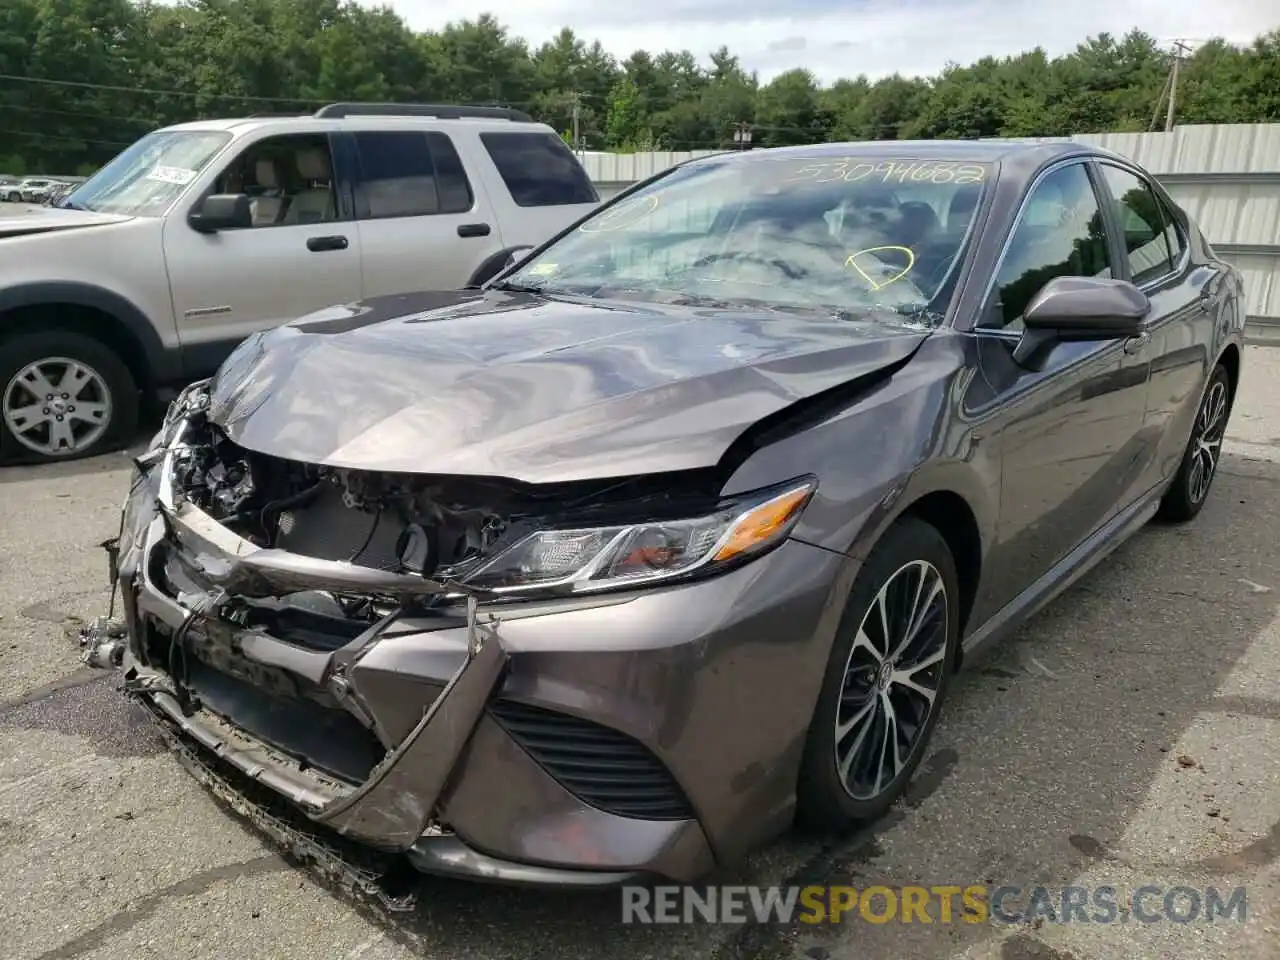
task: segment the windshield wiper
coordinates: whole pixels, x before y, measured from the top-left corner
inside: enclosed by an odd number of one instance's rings
[[[501,290],[507,292],[530,293],[540,293],[544,292],[545,284],[529,283],[520,283],[508,281],[501,281],[492,285],[491,289]]]

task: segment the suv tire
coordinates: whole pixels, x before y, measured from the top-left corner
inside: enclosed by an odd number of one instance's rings
[[[16,335],[0,341],[0,463],[40,463],[78,459],[116,450],[132,438],[138,424],[139,394],[137,385],[127,366],[112,349],[92,337],[73,331],[52,330]]]

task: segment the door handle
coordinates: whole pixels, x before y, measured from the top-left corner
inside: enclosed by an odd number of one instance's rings
[[[1150,342],[1151,336],[1149,332],[1144,332],[1124,340],[1123,349],[1126,354],[1135,354],[1139,352]]]
[[[479,237],[484,237],[489,235],[491,231],[490,225],[486,223],[473,223],[471,224],[462,224],[457,227],[457,235],[462,238]]]
[[[307,249],[314,252],[341,250],[347,249],[349,244],[348,239],[344,236],[325,236],[323,237],[315,237],[309,238],[306,242]]]

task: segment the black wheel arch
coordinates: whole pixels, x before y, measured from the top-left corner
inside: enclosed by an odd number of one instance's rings
[[[92,284],[64,281],[49,281],[24,284],[0,289],[0,337],[12,331],[11,324],[30,310],[46,308],[54,312],[79,309],[91,311],[109,325],[108,329],[97,328],[93,323],[71,322],[67,325],[99,340],[121,353],[121,359],[129,366],[141,388],[147,389],[181,379],[181,365],[178,351],[167,350],[155,327],[142,310],[122,295]]]

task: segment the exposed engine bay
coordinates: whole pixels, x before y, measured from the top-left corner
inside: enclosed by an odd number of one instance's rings
[[[259,546],[283,549],[306,556],[458,580],[521,525],[512,515],[513,503],[498,489],[479,491],[469,482],[469,500],[490,499],[489,507],[463,506],[461,493],[449,484],[298,464],[242,450],[218,435],[216,427],[205,425],[207,443],[197,445],[175,473],[176,486],[182,495],[234,532]]]

